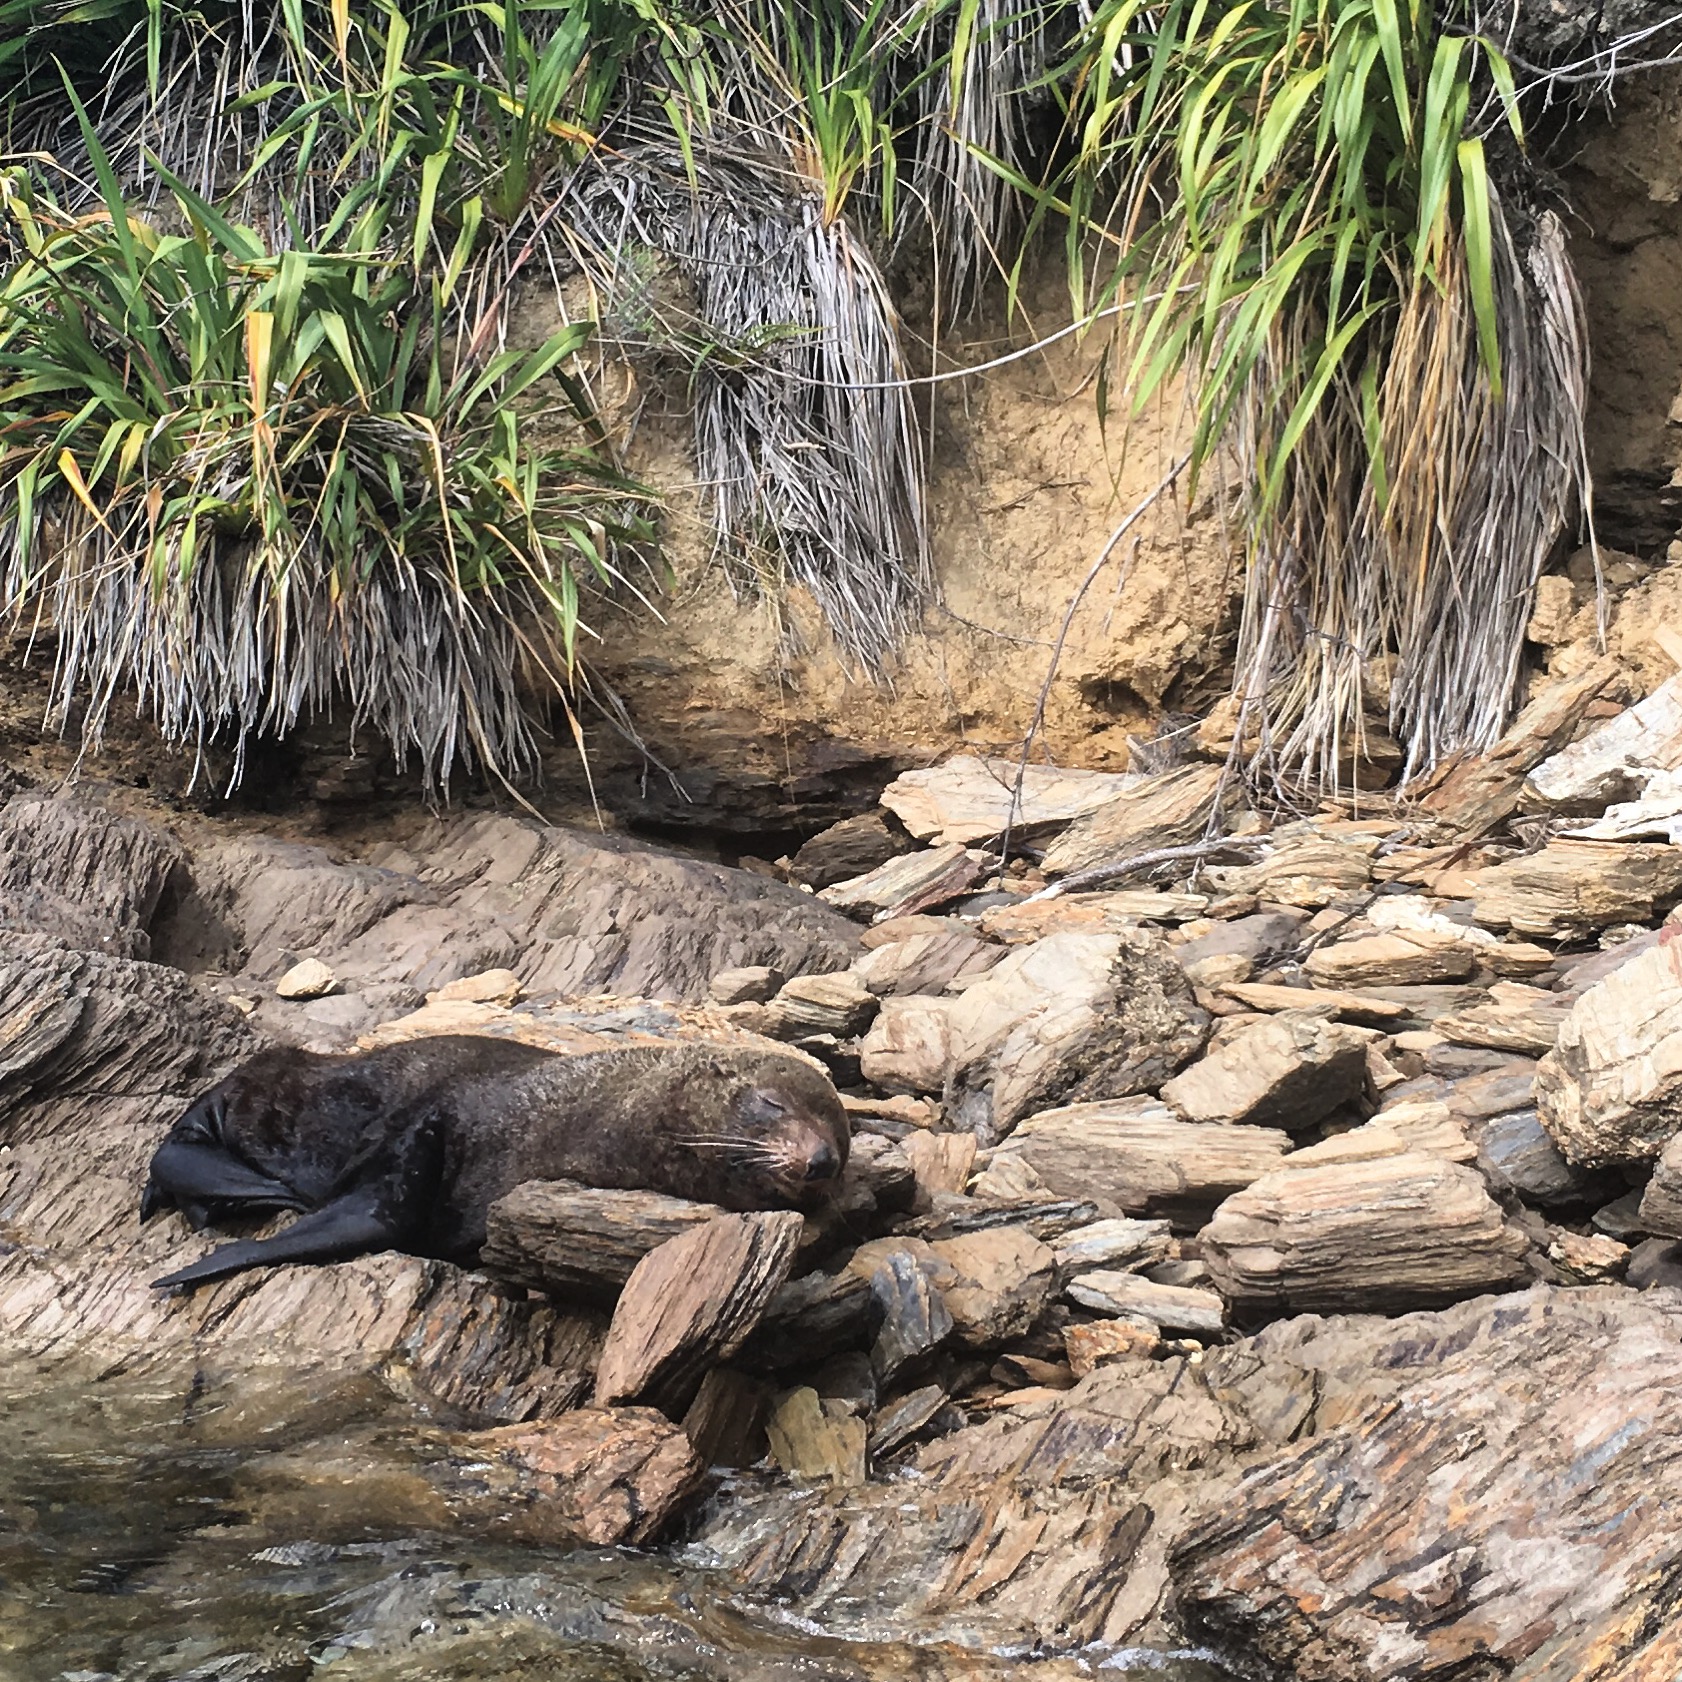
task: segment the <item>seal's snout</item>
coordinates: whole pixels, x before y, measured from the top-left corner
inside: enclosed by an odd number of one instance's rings
[[[809,1183],[820,1183],[832,1180],[839,1175],[841,1168],[841,1159],[835,1147],[827,1141],[818,1141],[807,1151],[804,1178]]]

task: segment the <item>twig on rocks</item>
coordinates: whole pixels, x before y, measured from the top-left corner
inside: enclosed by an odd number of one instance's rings
[[[1023,904],[1060,897],[1069,892],[1102,885],[1158,864],[1179,860],[1203,859],[1217,852],[1232,850],[1253,852],[1268,840],[1265,836],[1217,837],[1195,843],[1149,850],[1121,860],[1111,861],[1075,872],[1028,897]]]

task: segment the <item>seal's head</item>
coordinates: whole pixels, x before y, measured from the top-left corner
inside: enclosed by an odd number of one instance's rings
[[[746,1059],[738,1054],[714,1062],[713,1072],[726,1086],[708,1133],[683,1141],[692,1148],[724,1155],[752,1206],[814,1207],[835,1191],[849,1155],[850,1131],[846,1113],[829,1078],[809,1062],[794,1056],[771,1053]]]

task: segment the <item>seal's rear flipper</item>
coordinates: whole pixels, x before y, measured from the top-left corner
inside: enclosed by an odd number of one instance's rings
[[[171,1205],[185,1210],[189,1204],[225,1203],[254,1208],[306,1208],[304,1200],[286,1184],[252,1168],[219,1146],[167,1138],[154,1155],[139,1209],[142,1223]]]
[[[364,1190],[342,1197],[305,1216],[284,1231],[266,1239],[240,1241],[222,1246],[191,1266],[153,1281],[154,1289],[182,1290],[252,1268],[291,1262],[330,1262],[394,1247],[399,1236],[388,1215],[381,1212],[375,1199]]]

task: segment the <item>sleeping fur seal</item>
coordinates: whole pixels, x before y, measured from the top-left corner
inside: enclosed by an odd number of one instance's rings
[[[453,1035],[418,1039],[359,1054],[331,1055],[280,1047],[250,1059],[189,1107],[154,1154],[140,1207],[142,1222],[174,1206],[196,1230],[264,1210],[299,1209],[302,1217],[276,1236],[225,1244],[195,1264],[153,1282],[160,1288],[188,1287],[259,1265],[338,1260],[386,1248],[471,1264],[485,1240],[489,1206],[521,1182],[564,1178],[603,1188],[644,1189],[741,1210],[810,1206],[833,1191],[846,1161],[850,1139],[846,1114],[828,1078],[791,1054],[703,1045],[648,1046],[569,1056],[489,1036]]]

